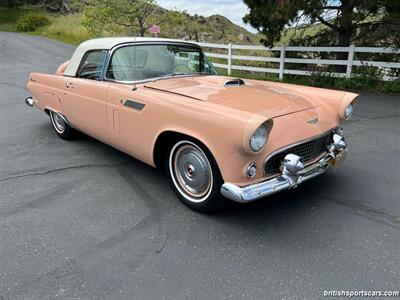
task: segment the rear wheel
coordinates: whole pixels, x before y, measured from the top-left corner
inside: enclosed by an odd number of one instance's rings
[[[49,114],[53,129],[54,129],[58,136],[64,139],[70,139],[73,137],[74,131],[67,123],[62,115],[56,112],[50,111]]]
[[[188,140],[182,140],[175,143],[170,150],[167,161],[167,170],[173,189],[183,203],[192,209],[203,212],[212,212],[221,209],[227,202],[220,193],[220,189],[222,184],[222,179],[217,164],[209,151],[195,142]]]

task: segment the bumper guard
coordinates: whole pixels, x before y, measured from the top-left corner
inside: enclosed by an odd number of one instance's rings
[[[285,190],[297,187],[297,185],[307,180],[317,176],[323,173],[333,165],[339,164],[341,162],[345,159],[347,152],[347,145],[344,140],[341,130],[333,134],[333,142],[328,148],[328,153],[318,161],[306,167],[305,168],[301,158],[294,154],[287,154],[282,162],[281,168],[282,174],[275,178],[258,183],[243,187],[241,187],[231,183],[224,183],[221,188],[221,193],[226,197],[234,201],[241,203],[247,203],[272,194]]]

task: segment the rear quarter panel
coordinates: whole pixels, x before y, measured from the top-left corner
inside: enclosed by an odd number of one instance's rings
[[[58,112],[63,112],[63,109],[61,101],[64,91],[65,85],[68,79],[68,78],[63,76],[46,74],[38,73],[30,73],[29,76],[27,87],[35,101],[35,105],[40,109],[44,111],[46,109],[52,110]]]

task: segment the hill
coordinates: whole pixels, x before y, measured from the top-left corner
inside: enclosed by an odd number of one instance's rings
[[[180,21],[161,24],[161,32],[160,37],[164,37],[199,41],[199,42],[222,43],[251,44],[255,44],[259,43],[259,38],[245,29],[233,23],[225,17],[220,15],[213,15],[209,17],[205,17],[200,15],[190,15],[184,12],[177,12]],[[50,25],[38,28],[30,33],[41,35],[71,43],[78,44],[83,41],[95,37],[83,25],[84,14],[80,11],[64,15],[50,12],[35,6],[25,6],[21,8],[10,10],[4,7],[0,7],[0,30],[9,31],[17,31],[17,22],[27,15],[38,15],[47,17],[50,21]],[[104,31],[96,35],[96,37],[100,36],[125,35],[137,35],[128,32],[126,28],[120,28],[113,32]],[[146,31],[145,36],[151,36],[150,32]],[[166,9],[160,8],[162,14]]]
[[[189,25],[188,27],[181,28],[176,32],[170,32],[169,35],[175,38],[180,38],[194,40],[205,42],[223,43],[250,44],[257,43],[258,39],[256,35],[251,33],[244,28],[233,23],[225,17],[220,15],[213,15],[209,17],[205,17],[197,15],[191,16],[187,14],[183,14],[187,18]]]

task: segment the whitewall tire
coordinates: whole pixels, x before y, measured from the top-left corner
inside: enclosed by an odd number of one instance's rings
[[[220,195],[220,190],[222,183],[222,179],[216,163],[210,152],[203,146],[191,140],[181,140],[174,143],[170,149],[169,153],[166,160],[167,170],[173,189],[183,203],[194,210],[204,212],[211,212],[222,208],[225,204],[227,200]]]
[[[61,114],[53,111],[49,111],[50,120],[53,128],[55,132],[56,132],[58,136],[64,139],[69,139],[73,137],[74,131],[69,125]]]

